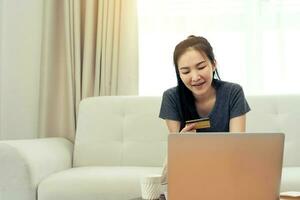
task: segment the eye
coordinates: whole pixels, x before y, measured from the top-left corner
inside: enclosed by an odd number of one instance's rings
[[[189,73],[189,71],[185,70],[186,71],[181,71],[181,74],[185,74],[184,75]]]
[[[205,66],[200,66],[199,65],[198,70],[200,70],[204,69],[207,65],[203,65]]]

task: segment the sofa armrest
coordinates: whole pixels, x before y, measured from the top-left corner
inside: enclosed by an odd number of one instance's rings
[[[69,141],[63,138],[44,138],[42,139],[16,140],[4,140],[0,141],[0,199],[3,200],[9,199],[10,200],[16,199],[31,200],[36,199],[37,186],[42,179],[53,173],[67,169],[72,167],[73,144]]]

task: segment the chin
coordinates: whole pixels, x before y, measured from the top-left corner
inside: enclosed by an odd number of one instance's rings
[[[205,94],[207,92],[203,91],[193,91],[192,93],[196,96],[201,96]]]
[[[205,94],[208,90],[207,88],[204,88],[200,90],[195,89],[191,89],[192,93],[197,96],[201,96]]]
[[[203,87],[199,89],[200,88],[195,88],[191,86],[190,85],[189,89],[195,96],[200,96],[204,95],[209,91],[210,87],[211,86],[206,83],[204,86],[205,87]]]

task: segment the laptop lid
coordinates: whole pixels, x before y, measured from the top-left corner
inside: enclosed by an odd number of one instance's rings
[[[197,200],[201,199],[210,200],[271,200],[279,199],[280,184],[282,167],[284,140],[284,134],[280,133],[211,133],[189,134],[170,134],[168,140],[168,200],[180,200],[184,199],[191,200]]]

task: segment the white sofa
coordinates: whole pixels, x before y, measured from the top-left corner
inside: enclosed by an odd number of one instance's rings
[[[93,97],[81,102],[80,107],[76,137],[74,145],[66,139],[60,138],[52,138],[25,140],[0,141],[0,200],[83,200],[123,200],[133,199],[141,196],[139,180],[143,174],[161,173],[162,164],[165,157],[168,131],[163,121],[158,116],[161,101],[161,97]],[[294,190],[300,191],[300,105],[300,96],[249,96],[248,100],[252,110],[247,117],[247,130],[262,132],[284,132],[286,136],[281,191]]]

